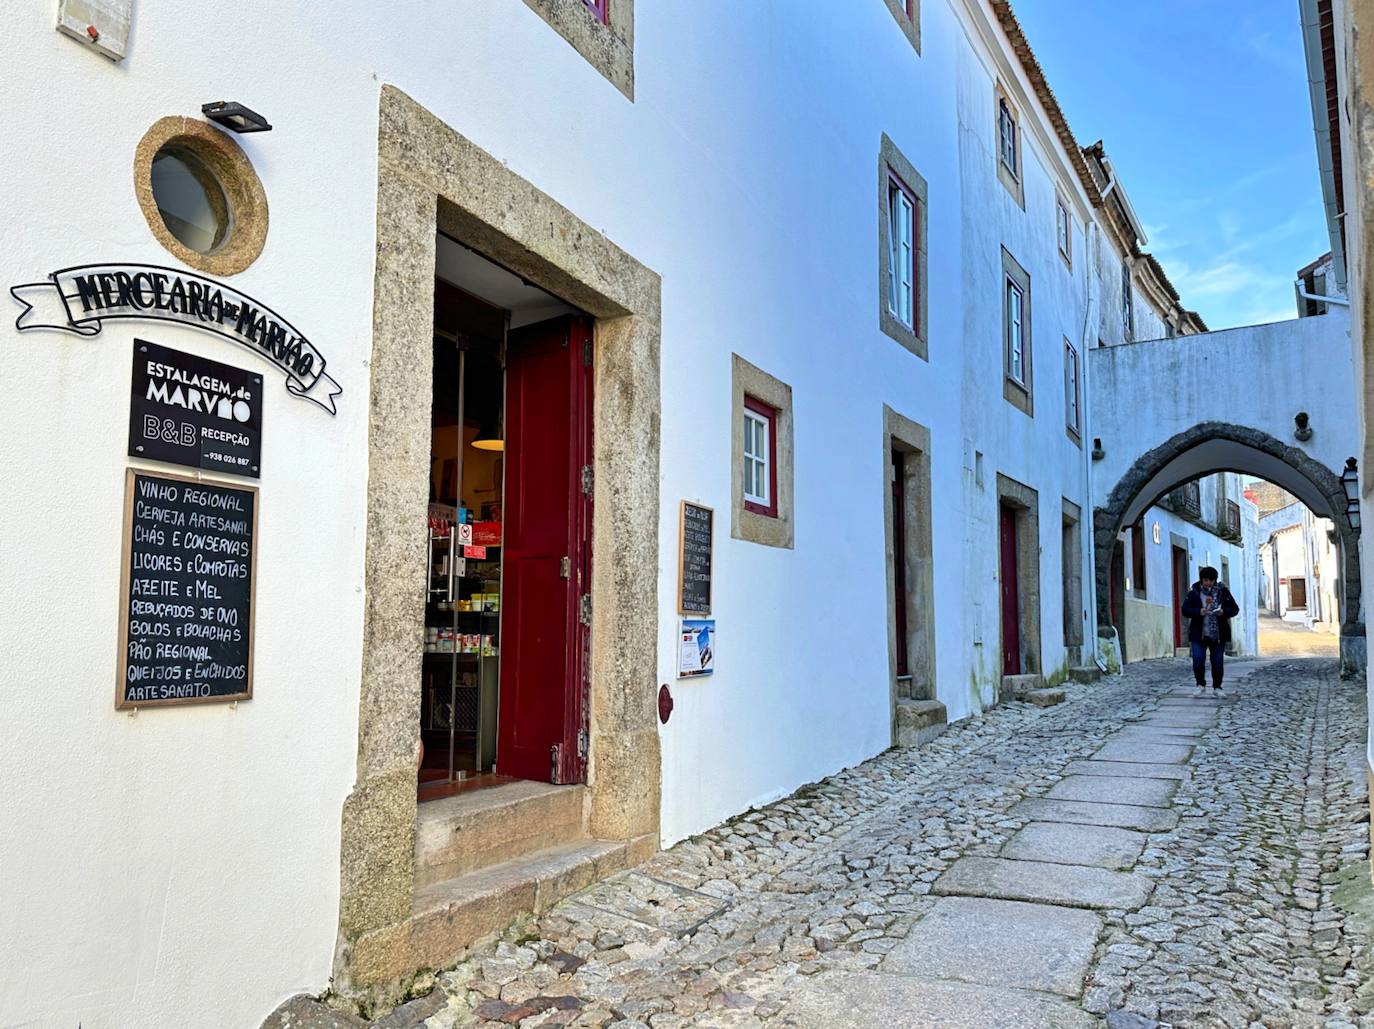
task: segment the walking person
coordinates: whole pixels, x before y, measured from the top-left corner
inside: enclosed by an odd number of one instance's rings
[[[1223,696],[1224,655],[1226,646],[1231,640],[1230,619],[1239,614],[1239,606],[1225,584],[1218,581],[1217,569],[1204,565],[1199,571],[1199,581],[1193,584],[1181,607],[1181,614],[1189,620],[1189,637],[1194,676],[1200,695],[1205,695],[1206,687],[1204,676],[1207,663],[1210,658],[1213,696]]]

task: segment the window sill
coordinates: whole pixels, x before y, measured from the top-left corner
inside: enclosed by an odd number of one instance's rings
[[[1071,426],[1066,426],[1066,434],[1071,441],[1078,447],[1081,449],[1082,445],[1082,438],[1080,433]]]

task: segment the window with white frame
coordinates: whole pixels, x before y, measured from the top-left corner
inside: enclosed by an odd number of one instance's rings
[[[1009,276],[1005,281],[1006,350],[1007,374],[1011,379],[1022,386],[1026,386],[1025,338],[1024,333],[1024,289]]]
[[[1081,416],[1079,378],[1079,358],[1076,350],[1070,341],[1065,338],[1065,380],[1066,402],[1066,421],[1068,429],[1076,436],[1081,434]]]
[[[1067,206],[1063,199],[1056,197],[1057,238],[1059,253],[1065,262],[1071,266],[1072,260],[1072,224]]]
[[[777,508],[775,445],[777,410],[747,395],[744,399],[743,422],[743,498],[746,509],[759,514],[776,516]]]
[[[888,185],[889,253],[888,267],[889,271],[888,298],[890,312],[903,326],[915,329],[916,264],[916,223],[918,209],[915,199],[903,183],[894,177],[889,177]]]
[[[1002,163],[1014,177],[1019,178],[1016,138],[1017,126],[1016,120],[1006,99],[1000,97],[998,106],[999,138],[999,156]]]

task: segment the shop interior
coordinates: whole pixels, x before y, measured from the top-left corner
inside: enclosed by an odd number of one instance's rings
[[[511,780],[499,765],[498,736],[502,714],[502,663],[503,534],[506,493],[506,410],[507,360],[530,336],[546,333],[577,313],[573,308],[444,235],[437,242],[433,358],[433,392],[425,629],[420,708],[422,753],[417,774],[421,801]],[[517,717],[507,703],[506,718]]]

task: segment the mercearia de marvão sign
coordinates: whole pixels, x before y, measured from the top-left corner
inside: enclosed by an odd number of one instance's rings
[[[215,280],[169,268],[139,264],[91,264],[51,272],[49,281],[11,286],[11,295],[25,307],[16,320],[17,330],[55,329],[86,336],[98,335],[105,319],[147,319],[175,322],[221,335],[243,345],[285,372],[287,390],[336,414],[335,398],[342,394],[342,387],[325,371],[326,359],[306,337],[268,307]]]

